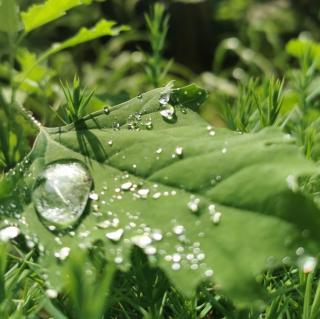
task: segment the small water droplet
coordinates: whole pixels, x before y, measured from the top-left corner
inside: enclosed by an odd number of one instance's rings
[[[173,270],[179,270],[181,267],[180,263],[173,263],[171,267]]]
[[[296,251],[296,255],[299,256],[305,255],[304,254],[305,251],[303,247],[299,247]]]
[[[137,97],[140,101],[143,97],[143,96],[140,92],[140,95],[139,93]]]
[[[46,294],[50,299],[54,299],[57,298],[58,294],[58,291],[54,289],[48,289],[46,290]]]
[[[221,152],[223,153],[221,154],[226,154],[227,152],[227,148],[223,148]]]
[[[112,146],[113,145],[113,141],[111,140],[109,140],[108,143],[109,146]]]
[[[137,192],[140,197],[143,198],[147,198],[147,197],[149,193],[149,189],[139,189]]]
[[[154,193],[152,197],[154,198],[152,199],[159,199],[161,197],[161,193],[159,192],[155,192],[157,193]]]
[[[166,108],[160,111],[160,115],[164,118],[168,120],[172,120],[175,113],[175,110],[173,106],[171,105],[167,105]]]
[[[215,212],[214,214],[213,212],[212,218],[212,222],[217,225],[218,224],[220,223],[222,217],[222,213],[220,212]]]
[[[130,182],[126,182],[121,185],[121,189],[126,191],[131,189],[131,188],[133,185],[133,183],[129,181]]]
[[[299,263],[304,273],[308,273],[313,272],[317,264],[317,259],[314,257],[310,256],[307,256],[302,258],[301,259],[300,261],[299,259]]]
[[[58,251],[54,253],[54,256],[59,259],[63,261],[64,260],[69,256],[70,252],[70,248],[68,247],[64,247],[62,248]]]
[[[108,107],[104,107],[104,113],[108,115],[110,112],[110,108]]]
[[[120,130],[121,127],[119,122],[113,122],[113,124],[112,125],[114,130],[116,131]]]
[[[151,235],[152,239],[156,241],[161,241],[163,237],[162,233],[158,230],[154,230],[152,234]]]
[[[165,105],[169,103],[170,97],[170,91],[169,91],[162,93],[160,96],[159,101],[160,105],[164,106]]]
[[[106,237],[111,240],[116,242],[120,240],[122,238],[124,231],[123,229],[118,229],[118,230],[106,233]]]
[[[0,241],[1,241],[5,242],[15,238],[20,234],[20,229],[14,226],[9,226],[0,230]]]
[[[105,220],[97,224],[98,227],[104,229],[109,228],[111,226],[111,222],[109,220]]]
[[[180,262],[181,260],[181,255],[177,253],[174,253],[172,256],[172,261],[176,263]]]
[[[149,119],[149,121],[148,119],[146,123],[145,121],[145,125],[148,130],[154,129],[153,128],[153,124],[151,119]]]
[[[116,256],[114,260],[114,261],[116,264],[120,264],[123,263],[123,257],[121,256]]]
[[[157,251],[156,247],[152,246],[148,246],[146,247],[145,247],[144,251],[147,255],[151,256],[149,255],[155,255]]]
[[[141,248],[145,248],[146,247],[152,243],[152,239],[147,235],[144,234],[142,235],[135,236],[131,238],[132,243],[133,243],[139,247]]]
[[[204,274],[206,277],[212,277],[214,273],[212,269],[207,269]]]
[[[89,198],[94,201],[97,201],[99,199],[99,195],[97,194],[98,193],[92,192],[89,194]]]
[[[200,199],[198,198],[194,198],[190,200],[187,205],[190,210],[194,213],[196,213],[198,211],[199,207]]]
[[[156,151],[157,154],[160,154],[162,152],[162,148],[158,148]]]
[[[174,234],[179,235],[183,234],[185,230],[184,226],[182,225],[177,225],[173,227],[173,230]]]
[[[177,148],[176,146],[175,152],[178,156],[182,156],[183,154],[183,148],[179,146]]]
[[[294,192],[300,191],[299,190],[299,186],[298,181],[296,177],[297,176],[292,175],[288,175],[286,179],[287,184],[289,189],[293,191]]]
[[[78,221],[85,209],[89,196],[92,183],[92,180],[88,170],[84,165],[79,162],[63,162],[50,164],[38,178],[32,197],[36,209],[40,217],[49,225],[54,225],[63,228],[71,226]]]

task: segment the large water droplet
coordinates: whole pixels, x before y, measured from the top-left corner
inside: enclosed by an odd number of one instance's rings
[[[83,213],[88,200],[92,184],[92,180],[88,170],[84,165],[79,162],[57,162],[48,166],[45,170],[39,177],[36,183],[32,198],[36,209],[41,218],[49,225],[55,225],[60,228],[65,228],[71,226],[76,222],[77,222]]]

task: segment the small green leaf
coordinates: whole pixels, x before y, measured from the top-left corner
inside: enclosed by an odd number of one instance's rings
[[[105,36],[114,36],[118,35],[121,31],[125,31],[130,28],[123,26],[116,27],[116,22],[112,21],[108,21],[103,19],[98,22],[95,26],[89,29],[85,27],[81,28],[79,32],[74,36],[60,43],[55,43],[52,48],[48,50],[46,54],[47,56],[58,52],[67,48],[76,46],[76,45],[96,39]]]
[[[17,60],[20,65],[21,69],[14,77],[15,82],[20,83],[21,81],[21,88],[30,93],[41,89],[39,87],[44,81],[49,79],[55,74],[53,70],[49,68],[42,64],[38,63],[38,58],[35,53],[31,53],[27,48],[20,48],[17,53]]]
[[[26,12],[21,12],[21,18],[23,22],[26,32],[29,32],[41,26],[57,19],[65,15],[67,11],[75,7],[85,4],[90,4],[92,0],[47,0],[45,3],[32,5]],[[11,0],[7,0],[5,1],[11,2]]]
[[[300,177],[319,174],[319,170],[314,163],[306,160],[290,139],[279,130],[272,128],[265,129],[256,134],[241,134],[224,129],[213,129],[195,111],[207,93],[194,85],[172,91],[169,86],[148,92],[120,105],[88,115],[76,123],[58,128],[42,129],[29,156],[0,182],[0,213],[6,221],[11,220],[32,242],[42,244],[41,261],[44,269],[48,269],[49,281],[57,288],[62,285],[60,266],[70,254],[91,246],[98,241],[104,243],[106,258],[125,271],[130,267],[130,255],[133,245],[140,247],[148,256],[152,265],[161,267],[176,286],[187,295],[192,295],[201,281],[211,279],[221,289],[240,303],[249,305],[260,296],[256,277],[267,268],[280,264],[283,257],[292,256],[298,247],[303,247],[311,253],[317,252],[320,225],[319,210],[311,196],[299,190],[298,181]],[[38,185],[36,181],[54,164],[67,161],[81,162],[88,170],[94,186],[90,194],[86,209],[70,231],[56,229],[58,223],[50,226],[42,220],[32,200],[32,193]],[[59,206],[65,214],[69,207],[71,214],[74,198],[70,198],[76,189],[66,189],[67,179],[62,185],[51,179],[52,187],[44,188],[43,207],[59,215]],[[65,166],[58,176],[56,171],[50,178],[70,179],[70,171]],[[162,111],[168,102],[175,115],[172,120],[167,120]],[[55,205],[52,197],[59,198],[59,205]]]
[[[306,54],[311,54],[312,58],[315,60],[317,65],[319,66],[320,58],[320,44],[316,42],[310,40],[304,39],[292,39],[287,43],[286,48],[287,53],[292,56],[297,58],[301,58]]]
[[[19,23],[18,8],[15,0],[0,0],[0,31],[6,32],[9,33],[13,33],[17,32],[19,27]]]

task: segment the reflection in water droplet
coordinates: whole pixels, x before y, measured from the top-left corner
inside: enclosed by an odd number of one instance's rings
[[[61,228],[65,228],[72,225],[77,222],[83,213],[87,203],[92,184],[92,180],[88,170],[84,165],[79,162],[59,162],[49,165],[39,177],[36,184],[32,197],[36,209],[41,218],[51,226],[55,225]],[[93,192],[90,197],[94,197]]]

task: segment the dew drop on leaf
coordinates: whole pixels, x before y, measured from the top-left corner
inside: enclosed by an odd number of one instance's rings
[[[176,155],[181,156],[183,155],[183,148],[179,146],[177,147],[176,147],[175,151]]]
[[[106,233],[106,237],[111,240],[116,242],[120,240],[122,238],[124,231],[123,229],[118,229],[118,230]]]
[[[200,200],[198,198],[194,198],[190,200],[187,205],[188,207],[191,211],[191,212],[196,213],[198,211],[199,207]]]
[[[140,235],[132,237],[131,241],[137,246],[141,248],[145,248],[152,243],[152,240],[148,235],[144,234],[142,235]]]
[[[172,120],[175,113],[175,110],[173,106],[171,105],[167,105],[166,108],[160,111],[160,115],[164,118],[168,120]]]
[[[222,213],[220,212],[215,212],[214,214],[213,212],[212,218],[212,222],[217,225],[218,224],[220,223],[222,217]]]
[[[13,239],[17,237],[20,233],[20,229],[14,226],[9,226],[0,230],[0,241],[4,241],[5,242],[11,239]]]
[[[151,119],[148,119],[146,123],[145,124],[145,125],[148,130],[152,130],[153,128],[153,124]]]
[[[110,112],[110,108],[108,107],[104,107],[104,113],[108,115]]]
[[[59,259],[63,261],[64,260],[69,256],[70,252],[70,248],[68,247],[64,247],[62,248],[58,251],[54,253],[54,256]]]
[[[89,197],[92,184],[92,179],[88,170],[84,165],[79,162],[57,162],[48,166],[38,178],[33,193],[32,197],[34,205],[40,217],[49,226],[47,227],[54,225],[60,228],[65,228],[71,226],[76,222],[77,222],[83,213]]]
[[[212,269],[207,269],[204,274],[206,277],[210,277],[213,276],[214,273]]]
[[[164,105],[168,104],[168,103],[170,99],[170,91],[166,92],[165,92],[161,94],[159,101],[160,105],[164,106]]]
[[[121,189],[127,191],[125,190],[130,190],[130,189],[133,185],[133,183],[131,182],[126,182],[121,185]]]
[[[173,231],[176,235],[180,235],[184,233],[185,229],[184,226],[180,225],[177,225],[173,227]]]

